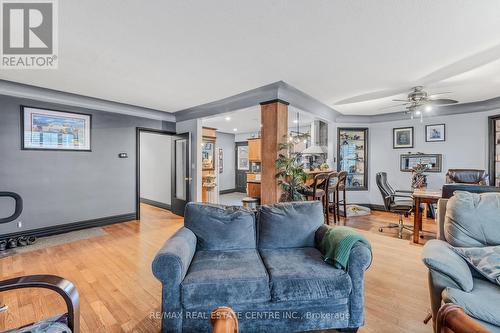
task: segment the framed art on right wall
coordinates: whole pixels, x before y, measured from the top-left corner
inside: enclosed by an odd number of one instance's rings
[[[425,128],[425,132],[426,142],[443,142],[447,139],[446,138],[445,124],[433,124],[431,125],[426,125]]]

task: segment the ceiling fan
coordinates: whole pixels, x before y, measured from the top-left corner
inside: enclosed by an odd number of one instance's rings
[[[393,105],[379,109],[380,110],[391,108],[404,106],[407,109],[403,112],[410,115],[412,120],[416,116],[420,116],[421,122],[423,119],[423,111],[428,112],[432,111],[433,106],[442,105],[446,105],[458,103],[457,100],[441,98],[435,98],[436,96],[451,93],[449,92],[444,92],[432,94],[428,94],[423,88],[423,86],[414,86],[408,94],[406,99],[393,99],[393,101],[398,102],[406,102],[401,104]]]

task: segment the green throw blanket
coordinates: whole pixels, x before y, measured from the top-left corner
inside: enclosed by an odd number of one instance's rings
[[[321,245],[325,252],[324,261],[340,269],[347,270],[350,252],[354,244],[359,241],[367,245],[371,251],[371,246],[368,240],[363,236],[350,227],[339,226],[328,230],[325,234],[322,240]]]

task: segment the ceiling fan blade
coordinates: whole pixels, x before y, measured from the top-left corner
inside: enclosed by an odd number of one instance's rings
[[[431,100],[428,102],[434,105],[441,105],[454,104],[459,102],[457,100],[449,99],[434,99],[436,100]]]
[[[379,110],[383,110],[402,106],[409,104],[411,103],[402,103],[404,104],[400,104],[388,106],[377,109]]]
[[[399,88],[395,89],[389,89],[378,91],[371,92],[347,98],[334,103],[334,105],[339,105],[355,103],[367,101],[371,100],[384,98],[404,93],[406,93],[408,89],[406,88]]]

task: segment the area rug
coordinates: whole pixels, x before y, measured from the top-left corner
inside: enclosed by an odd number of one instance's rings
[[[81,240],[90,239],[90,238],[106,236],[108,233],[99,227],[95,227],[97,228],[93,228],[70,232],[62,234],[57,235],[38,238],[34,244],[22,247],[18,247],[13,249],[10,249],[0,252],[0,258],[11,256],[17,254],[29,252],[56,246],[70,243]]]
[[[354,204],[350,205],[347,205],[347,217],[352,217],[370,215],[371,213],[371,209],[367,207],[359,205],[355,205]],[[340,208],[340,213],[342,217],[344,214],[342,205]]]

